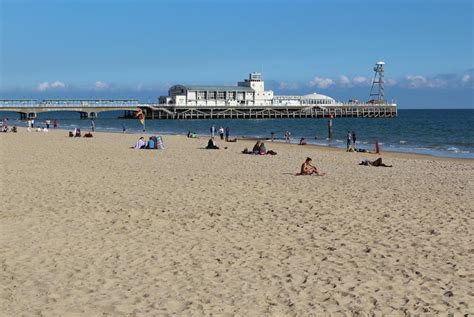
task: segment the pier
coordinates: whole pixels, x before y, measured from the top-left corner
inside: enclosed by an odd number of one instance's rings
[[[81,99],[77,100],[71,99],[56,99],[39,101],[30,99],[15,99],[5,100],[0,100],[0,111],[9,111],[19,113],[22,120],[35,119],[38,113],[58,111],[77,112],[79,113],[81,119],[95,119],[98,115],[98,113],[108,111],[117,111],[136,110],[140,105],[138,101],[133,99],[115,100],[89,100]]]
[[[127,100],[44,100],[40,102],[35,100],[0,100],[0,111],[10,111],[19,113],[22,120],[32,119],[36,118],[38,113],[60,111],[78,112],[81,119],[96,119],[100,112],[111,111],[123,111],[125,115],[121,118],[135,118],[136,109],[141,109],[145,115],[147,119],[185,120],[198,119],[274,119],[299,118],[392,118],[397,116],[397,104],[369,104],[347,103],[337,103],[325,105],[304,104],[298,105],[270,105],[260,106],[254,105],[202,106],[175,106],[167,104],[140,103],[135,99]]]
[[[147,119],[250,119],[274,119],[297,118],[342,118],[346,117],[351,118],[392,118],[397,116],[397,106],[393,104],[336,104],[327,106],[311,105],[291,105],[265,106],[261,107],[257,106],[242,106],[222,107],[216,106],[210,107],[186,106],[188,107],[178,106],[174,107],[155,105],[149,105],[145,108]]]

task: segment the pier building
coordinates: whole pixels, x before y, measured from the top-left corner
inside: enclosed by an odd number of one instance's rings
[[[168,96],[161,96],[158,103],[162,106],[244,106],[267,105],[271,105],[273,100],[273,91],[265,91],[264,84],[260,73],[253,72],[249,74],[249,78],[241,82],[237,82],[237,86],[214,86],[192,85],[175,85],[170,88],[168,92]]]

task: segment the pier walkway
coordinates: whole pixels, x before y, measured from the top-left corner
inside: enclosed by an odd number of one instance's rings
[[[279,118],[327,118],[331,117],[335,118],[339,117],[366,118],[391,118],[397,116],[397,106],[394,104],[336,104],[332,105],[285,105],[263,106],[226,106],[221,107],[191,106],[183,107],[177,106],[173,107],[156,105],[150,105],[145,109],[147,119],[256,119]],[[133,117],[134,113],[126,113],[125,117]]]
[[[36,118],[37,114],[42,112],[63,111],[76,112],[80,113],[81,119],[92,119],[96,118],[98,113],[106,111],[129,111],[136,110],[140,105],[139,101],[131,99],[127,100],[65,100],[41,100],[43,101],[19,99],[17,100],[0,100],[0,111],[10,111],[20,113],[22,119],[32,119]]]
[[[397,104],[370,104],[348,103],[338,103],[327,105],[283,105],[261,106],[178,106],[149,103],[141,103],[137,100],[130,99],[122,100],[44,100],[40,101],[34,100],[0,100],[0,111],[10,111],[20,113],[22,120],[37,118],[37,113],[57,111],[68,111],[80,113],[81,119],[95,119],[100,112],[111,111],[124,111],[124,118],[135,118],[135,111],[141,108],[147,119],[256,119],[279,118],[340,118],[344,117],[357,118],[391,118],[397,116]]]

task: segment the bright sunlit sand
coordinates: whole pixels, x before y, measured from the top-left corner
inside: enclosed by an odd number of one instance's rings
[[[204,150],[208,138],[188,139],[182,136],[164,136],[165,150],[131,150],[138,135],[97,133],[90,139],[67,137],[67,132],[29,133],[23,128],[17,133],[1,134],[0,306],[3,316],[125,316],[190,315],[253,316],[274,315],[303,316],[322,313],[370,314],[383,315],[466,313],[474,311],[474,300],[472,263],[473,255],[474,161],[435,158],[398,154],[383,154],[383,160],[393,168],[358,166],[360,160],[377,158],[374,154],[348,153],[340,150],[266,142],[267,148],[278,152],[275,156],[243,155],[240,150],[252,147],[254,141],[218,142],[222,150]],[[307,155],[326,176],[295,176]]]

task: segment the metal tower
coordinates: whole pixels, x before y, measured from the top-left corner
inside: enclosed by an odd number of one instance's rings
[[[378,62],[377,62],[374,68],[375,73],[370,93],[369,99],[376,101],[376,103],[383,103],[384,101],[384,68],[385,62],[381,61],[380,61]],[[374,91],[374,88],[377,84],[378,87],[378,91]],[[374,100],[372,96],[377,96]],[[377,90],[376,86],[375,90]]]

